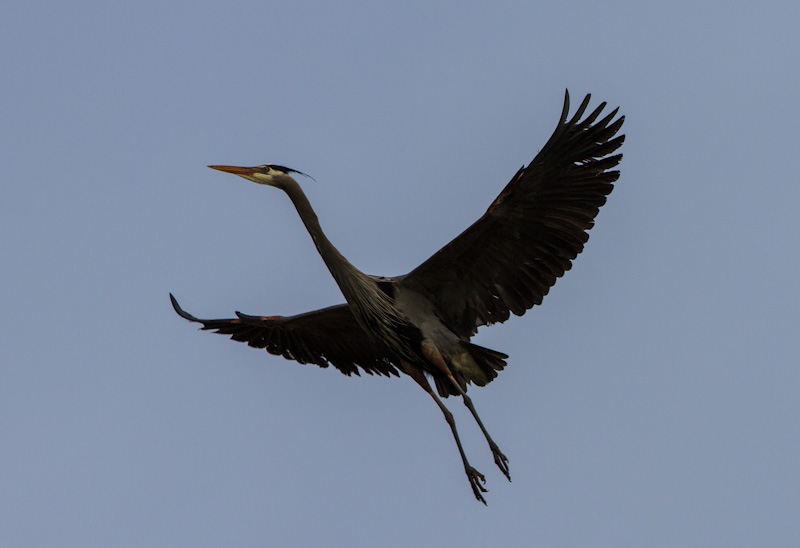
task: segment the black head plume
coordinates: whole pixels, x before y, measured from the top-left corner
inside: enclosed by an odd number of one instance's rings
[[[287,174],[292,173],[296,173],[303,176],[311,179],[316,182],[316,180],[311,176],[300,171],[283,166],[274,164],[266,164],[266,166],[270,168],[281,172]]]

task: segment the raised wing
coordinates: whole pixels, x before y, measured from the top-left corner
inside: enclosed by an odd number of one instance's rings
[[[568,270],[588,239],[587,234],[619,175],[619,171],[611,171],[621,160],[622,154],[611,155],[623,144],[624,135],[614,137],[624,122],[624,115],[614,121],[618,108],[595,124],[606,103],[601,104],[585,118],[580,121],[591,99],[588,94],[571,120],[567,121],[570,95],[566,93],[561,119],[551,138],[527,167],[521,168],[478,221],[413,271],[401,279],[400,283],[425,295],[435,303],[441,320],[458,335],[467,338],[475,334],[478,327],[508,320],[510,311],[519,316],[533,306],[539,304],[559,277]]]
[[[198,319],[182,309],[175,298],[170,294],[173,307],[180,316],[190,321],[201,323],[203,330],[212,330],[219,334],[230,335],[232,340],[243,342],[254,348],[265,348],[268,352],[303,364],[312,363],[324,368],[332,365],[346,375],[359,374],[359,367],[369,374],[399,375],[390,355],[380,350],[377,346],[359,326],[348,305],[344,304],[289,317],[275,316],[268,317],[250,316],[236,312],[237,319]]]

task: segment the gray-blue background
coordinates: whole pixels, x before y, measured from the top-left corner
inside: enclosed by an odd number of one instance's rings
[[[800,538],[800,371],[798,367],[798,234],[799,10],[796,2],[304,2],[34,2],[6,1],[0,19],[0,177],[0,546],[34,546],[795,546]],[[341,302],[341,297],[285,195],[206,168],[209,163],[288,165],[316,176],[303,184],[330,238],[353,263],[369,273],[400,274],[410,270],[478,218],[518,168],[532,158],[554,129],[567,87],[576,105],[586,91],[627,115],[622,175],[575,267],[536,309],[503,325],[481,330],[476,342],[511,354],[510,366],[492,385],[471,392],[484,421],[511,461],[512,484],[498,472],[482,437],[460,402],[451,400],[470,459],[488,479],[488,509],[473,500],[446,423],[428,396],[409,379],[347,378],[334,371],[295,364],[194,329],[169,308],[169,290],[196,315],[291,314]]]

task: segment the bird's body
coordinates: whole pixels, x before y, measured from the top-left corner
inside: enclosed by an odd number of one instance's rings
[[[250,316],[238,313],[235,319],[201,320],[183,311],[172,296],[173,307],[181,316],[237,340],[299,362],[335,367],[345,373],[408,374],[434,398],[451,428],[475,497],[483,503],[484,477],[468,463],[451,414],[429,386],[426,375],[432,379],[440,396],[461,396],[483,432],[501,471],[510,479],[507,460],[483,426],[466,392],[469,384],[483,386],[492,381],[505,366],[508,355],[469,343],[479,326],[506,321],[510,312],[519,315],[539,303],[581,250],[596,216],[619,173],[611,170],[621,160],[621,154],[610,156],[624,141],[624,136],[615,137],[625,117],[613,120],[616,110],[595,124],[604,104],[580,121],[589,101],[588,95],[568,123],[569,99],[567,94],[561,120],[552,137],[527,168],[521,168],[480,220],[408,275],[388,278],[364,274],[343,257],[326,237],[305,194],[290,173],[300,173],[282,166],[268,164],[251,168],[210,166],[284,191],[288,195],[345,298],[345,304],[291,317]]]

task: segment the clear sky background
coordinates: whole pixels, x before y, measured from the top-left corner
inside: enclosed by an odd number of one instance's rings
[[[0,108],[0,545],[5,547],[346,546],[796,546],[800,539],[800,406],[797,127],[800,120],[800,9],[796,2],[303,2],[10,2],[0,10]],[[513,483],[506,482],[461,401],[449,399],[472,463],[487,476],[488,508],[473,499],[447,425],[431,399],[408,378],[348,378],[335,371],[296,364],[195,329],[170,309],[168,291],[200,317],[229,317],[235,309],[252,314],[294,314],[343,300],[285,195],[206,168],[207,164],[283,163],[317,179],[302,182],[331,240],[358,268],[391,276],[409,271],[477,219],[518,168],[532,159],[556,126],[566,87],[576,106],[585,92],[626,114],[623,173],[574,269],[555,285],[543,306],[479,333],[477,343],[511,354],[509,367],[488,387],[471,391],[476,407],[510,461]]]

